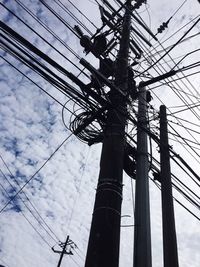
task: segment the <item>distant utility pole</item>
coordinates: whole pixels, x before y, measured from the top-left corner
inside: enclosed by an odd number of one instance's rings
[[[149,169],[148,157],[147,136],[147,109],[146,92],[145,87],[139,87],[138,110],[138,115],[137,138],[137,156],[136,177],[135,200],[135,221],[134,244],[134,252],[133,267],[152,267],[151,244],[150,218],[149,192],[149,179],[148,175]]]
[[[52,249],[54,252],[60,254],[60,257],[57,267],[60,267],[62,262],[63,257],[65,254],[69,255],[73,255],[73,253],[72,253],[70,249],[70,251],[66,251],[67,245],[71,245],[74,244],[69,238],[69,234],[66,239],[66,242],[64,243],[62,251],[55,250],[54,247]]]
[[[106,127],[104,133],[104,137],[101,157],[99,178],[98,182],[95,202],[88,246],[85,267],[119,267],[119,261],[120,230],[121,218],[122,188],[122,181],[124,158],[125,134],[125,129],[127,118],[127,100],[128,96],[126,97],[115,89],[111,89],[110,96],[110,100],[113,106],[110,110],[108,110]],[[130,40],[131,14],[131,0],[126,1],[126,9],[123,21],[119,51],[116,62],[115,85],[117,87],[127,95],[128,67],[128,60]]]
[[[163,243],[164,263],[164,267],[179,267],[178,259],[177,244],[175,224],[174,211],[172,191],[171,176],[170,163],[170,159],[168,139],[167,123],[166,108],[163,104],[160,108],[160,147],[161,169],[161,183],[162,205],[162,210],[163,232]]]

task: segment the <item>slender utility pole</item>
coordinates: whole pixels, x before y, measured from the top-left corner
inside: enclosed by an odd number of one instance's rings
[[[125,129],[127,116],[126,103],[126,97],[122,96],[117,90],[111,89],[110,95],[110,99],[114,107],[108,111],[106,127],[104,134],[104,138],[101,157],[99,179],[97,189],[90,234],[86,259],[85,267],[119,267],[119,255],[120,233],[121,212],[122,194],[122,182],[123,166],[125,137]],[[127,0],[126,7],[127,7],[124,18],[119,52],[116,64],[115,85],[126,93],[127,91],[128,62],[130,30],[131,21],[130,8],[131,0]]]
[[[69,235],[68,235],[65,243],[63,247],[63,249],[61,253],[59,261],[57,267],[60,267],[61,265],[62,259],[65,253],[66,248],[69,240]]]
[[[135,222],[134,245],[134,267],[152,267],[151,248],[151,243],[150,220],[150,216],[149,193],[149,183],[148,174],[149,168],[148,159],[147,136],[146,129],[147,131],[147,111],[146,92],[145,88],[139,88],[138,111],[137,148],[137,156],[136,179],[135,207]]]
[[[170,159],[168,139],[167,125],[166,108],[163,104],[160,108],[160,146],[161,168],[161,183],[162,205],[162,209],[163,231],[163,241],[164,263],[164,267],[179,267],[178,260],[177,244],[176,235],[175,222],[174,213],[173,200],[172,191],[171,176],[170,163]]]

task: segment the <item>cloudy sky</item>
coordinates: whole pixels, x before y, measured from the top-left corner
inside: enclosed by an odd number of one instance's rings
[[[78,247],[72,256],[64,256],[63,266],[84,266],[84,260],[86,252],[98,174],[101,145],[88,146],[77,139],[65,126],[62,119],[62,106],[51,97],[55,97],[63,106],[69,99],[33,71],[0,48],[0,194],[0,263],[6,267],[17,267],[56,266],[59,256],[50,249],[54,246],[57,250],[59,241],[64,242],[68,234]],[[76,55],[83,57],[97,67],[97,60],[91,55],[85,56],[79,43],[79,39],[38,0],[17,1],[13,0],[1,0],[0,11],[1,20],[20,34],[69,71],[78,75],[82,68]],[[180,111],[187,108],[186,103],[192,106],[199,103],[199,74],[183,77],[183,73],[179,73],[174,79],[182,78],[176,82],[170,81],[168,87],[163,80],[163,85],[157,83],[151,86],[153,99],[151,103],[153,112],[150,118],[156,118],[160,104],[164,102],[167,106],[169,114],[179,111],[176,115],[183,120],[178,121],[172,116],[168,116],[172,126],[189,141],[190,147],[179,145],[185,140],[171,141],[174,150],[179,154],[193,167],[196,172],[200,173],[199,145],[198,140],[199,108],[196,107],[189,111]],[[144,54],[136,68],[141,73],[160,57],[165,52],[164,48],[168,48],[179,40],[199,17],[200,11],[200,6],[197,0],[156,1],[150,0],[137,11],[154,34],[161,24],[171,18],[168,28],[161,34],[157,35],[161,45],[150,37],[146,32],[139,28],[152,43],[154,48],[143,47]],[[175,202],[176,222],[180,267],[199,266],[200,258],[199,248],[200,242],[199,221],[187,211]],[[198,50],[199,42],[200,23],[195,26],[185,37],[196,36],[185,40],[160,61],[156,68],[149,70],[149,75],[156,76],[171,69],[181,60],[178,66],[181,68],[198,61],[200,54]],[[57,2],[53,0],[43,1],[48,3],[59,15],[73,27],[77,22],[56,3],[64,4],[93,34],[101,24],[98,6],[94,0],[75,1],[61,0]],[[162,250],[160,196],[160,192],[154,183],[150,183],[153,267],[162,267]],[[121,243],[120,266],[132,266],[133,234],[133,227],[123,227],[121,231]],[[129,215],[122,218],[122,225],[133,224],[133,205],[130,178],[124,175],[124,194],[122,215]],[[172,172],[199,196],[199,187],[177,165],[172,163]],[[24,4],[31,12],[54,32],[61,40],[75,51],[74,55],[58,40],[28,14],[19,3]],[[195,208],[178,193],[174,192],[175,196],[191,210],[196,216],[200,217],[199,209]],[[46,161],[59,146],[59,149],[44,166],[14,199],[10,201],[19,190]],[[72,111],[79,108],[70,101],[65,106]],[[65,125],[69,125],[70,112],[64,111]],[[192,70],[184,71],[184,76],[199,71],[198,67]],[[158,121],[153,121],[151,126],[153,131],[157,132]],[[158,158],[157,148],[154,144],[153,149],[156,158]],[[62,73],[58,75],[74,86]],[[176,140],[175,131],[171,129],[174,134],[169,137]],[[20,19],[27,23],[35,32],[26,26]],[[184,130],[180,123],[192,131]],[[79,75],[83,81],[88,81],[84,76]],[[116,1],[112,1],[113,6],[117,7]],[[69,58],[74,64],[69,63]],[[23,76],[19,71],[28,76]],[[137,78],[137,84],[141,78]],[[60,146],[65,139],[64,145]],[[14,16],[11,11],[19,17]],[[3,209],[9,201],[11,202]],[[90,18],[90,23],[86,18]]]

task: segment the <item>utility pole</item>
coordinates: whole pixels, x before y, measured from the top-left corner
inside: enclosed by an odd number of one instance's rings
[[[92,221],[86,258],[85,267],[119,267],[119,261],[120,232],[121,216],[122,190],[123,163],[124,159],[125,129],[127,118],[127,97],[121,94],[116,89],[111,89],[110,94],[110,101],[112,102],[113,108],[108,110],[106,127],[105,126],[100,166],[100,171],[96,194]],[[117,87],[127,95],[128,64],[128,60],[130,40],[130,36],[131,16],[130,12],[131,8],[131,0],[126,1],[126,9],[123,21],[119,51],[116,62],[115,85]]]
[[[64,243],[62,251],[55,250],[53,246],[52,248],[53,252],[60,254],[59,262],[58,263],[57,267],[60,267],[61,265],[61,264],[64,254],[70,255],[74,255],[73,254],[71,251],[70,249],[70,251],[66,251],[67,245],[72,245],[72,244],[76,245],[72,242],[74,241],[69,240],[69,234],[66,239],[66,242]]]
[[[162,206],[162,210],[163,232],[163,243],[164,263],[164,267],[179,267],[178,259],[177,244],[175,224],[174,211],[171,178],[170,159],[168,139],[167,123],[166,108],[163,104],[160,107],[160,150],[161,172],[161,184]]]
[[[59,261],[57,267],[60,267],[61,265],[62,259],[65,253],[66,248],[69,240],[69,235],[68,235],[65,243],[63,247],[62,253],[61,253]]]
[[[148,176],[149,168],[148,158],[147,135],[147,111],[146,92],[145,87],[139,87],[138,110],[138,116],[137,139],[137,157],[136,178],[135,201],[135,220],[134,243],[134,254],[133,267],[152,267],[151,246],[150,216],[149,193],[149,180]]]

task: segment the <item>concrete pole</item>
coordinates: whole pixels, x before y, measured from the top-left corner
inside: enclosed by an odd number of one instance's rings
[[[147,129],[147,111],[146,92],[145,88],[139,88],[138,109],[138,118],[137,141],[137,156],[136,179],[135,204],[135,220],[134,243],[134,254],[133,267],[152,267],[151,246],[150,216],[149,193],[149,182],[148,173],[149,169],[148,158],[147,135],[146,131]]]
[[[124,159],[125,131],[127,116],[126,104],[127,99],[115,89],[111,89],[110,95],[110,99],[114,107],[108,111],[106,127],[104,134],[104,138],[101,157],[99,179],[98,183],[91,227],[86,259],[85,267],[119,267],[119,261],[120,234],[121,214],[122,190],[123,161]],[[127,91],[128,67],[129,45],[131,18],[131,14],[127,8],[124,18],[119,52],[116,62],[115,85],[121,90],[126,93]],[[131,0],[129,0],[126,4],[130,9]]]
[[[176,233],[175,224],[174,211],[172,191],[171,177],[170,160],[169,147],[168,140],[167,121],[166,112],[166,108],[163,104],[160,108],[160,151],[161,173],[161,184],[162,206],[162,210],[163,232],[163,243],[164,263],[164,267],[179,267],[178,258],[177,246]]]

